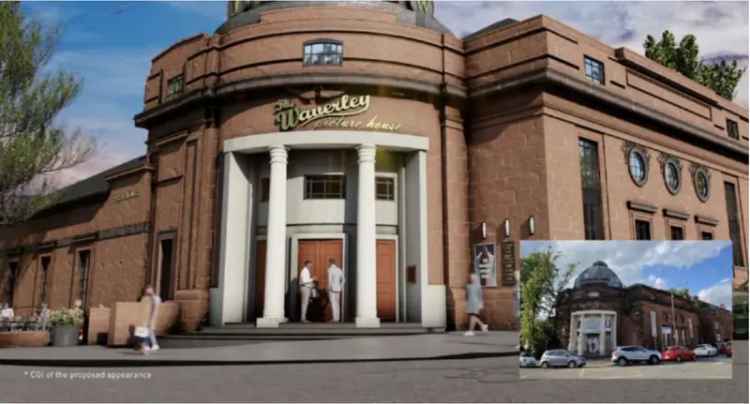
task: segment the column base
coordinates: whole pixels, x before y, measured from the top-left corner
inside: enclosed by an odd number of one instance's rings
[[[358,328],[380,328],[381,324],[380,319],[376,317],[370,318],[365,318],[357,317],[355,320],[355,326]]]
[[[256,319],[256,328],[278,328],[280,324],[288,322],[288,318],[270,318],[262,317]]]

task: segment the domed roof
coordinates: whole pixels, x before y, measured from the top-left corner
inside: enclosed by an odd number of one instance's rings
[[[367,7],[384,10],[397,11],[399,23],[418,26],[446,33],[451,33],[445,26],[435,19],[434,14],[435,4],[430,0],[406,1],[368,1],[354,0],[318,1],[314,0],[300,1],[278,1],[268,0],[264,1],[230,0],[227,4],[227,20],[215,32],[220,33],[226,33],[235,28],[260,22],[260,14],[265,11],[285,8],[319,6],[348,6]]]
[[[610,269],[604,261],[596,261],[588,268],[578,275],[575,281],[574,287],[578,288],[583,286],[596,284],[610,286],[608,287],[622,288],[623,286],[617,274]]]

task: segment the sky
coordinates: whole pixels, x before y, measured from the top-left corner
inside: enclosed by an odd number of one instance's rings
[[[143,90],[152,57],[179,40],[201,32],[212,33],[225,19],[226,5],[225,1],[206,2],[22,2],[22,9],[45,24],[58,26],[62,31],[62,37],[48,69],[64,69],[78,75],[83,81],[83,93],[57,118],[59,123],[71,129],[79,128],[85,133],[97,139],[98,152],[85,164],[63,172],[57,177],[58,185],[66,185],[143,154],[146,132],[134,126],[133,116],[142,110]],[[642,54],[642,42],[647,34],[658,36],[665,28],[673,31],[679,39],[686,33],[696,34],[702,56],[735,59],[747,67],[748,41],[748,2],[742,2],[584,2],[506,2],[440,1],[436,6],[436,17],[458,36],[464,36],[504,18],[525,19],[543,13],[615,47],[625,46]],[[747,76],[741,81],[737,102],[747,107]]]
[[[577,275],[599,259],[603,261],[615,272],[626,287],[636,283],[640,283],[660,289],[685,288],[690,289],[690,294],[715,305],[724,305],[728,310],[732,310],[732,282],[733,270],[731,241],[716,240],[714,241],[521,241],[521,256],[525,257],[534,252],[550,250],[561,253],[556,263],[558,268],[565,269],[571,264],[576,264],[576,270],[567,287],[572,287]]]

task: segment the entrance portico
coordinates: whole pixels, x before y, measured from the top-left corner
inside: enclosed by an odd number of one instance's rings
[[[257,212],[253,206],[260,188],[252,167],[244,161],[250,155],[268,153],[269,167],[265,245],[265,267],[262,317],[256,319],[257,327],[276,327],[292,318],[288,303],[285,312],[285,295],[295,293],[289,267],[291,246],[298,237],[288,237],[288,212],[294,209],[287,197],[287,169],[292,151],[309,150],[354,149],[357,155],[356,225],[353,270],[349,273],[355,280],[349,284],[356,294],[349,305],[354,306],[353,319],[357,327],[372,328],[381,326],[378,316],[378,272],[377,257],[378,227],[375,191],[376,179],[375,163],[376,151],[398,152],[406,157],[401,171],[403,176],[399,201],[401,217],[396,230],[400,251],[397,266],[403,282],[399,298],[401,321],[418,322],[431,327],[444,327],[445,294],[443,285],[427,285],[426,165],[427,137],[377,132],[347,131],[295,131],[253,135],[224,141],[224,170],[223,203],[218,287],[213,291],[211,323],[215,325],[247,321],[251,316],[247,307],[259,285],[252,292],[250,286],[255,278],[251,271],[250,257],[256,256],[254,237]],[[413,267],[414,276],[406,277],[406,267]]]

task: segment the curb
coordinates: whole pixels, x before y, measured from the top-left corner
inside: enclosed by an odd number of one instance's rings
[[[428,357],[371,358],[357,359],[327,359],[293,360],[237,361],[203,360],[150,359],[58,359],[0,359],[0,365],[23,366],[69,367],[149,367],[172,366],[234,366],[241,365],[245,366],[268,365],[303,364],[350,363],[391,362],[424,361],[455,360],[463,360],[515,356],[519,355],[519,351],[508,351],[504,352],[479,352]]]

